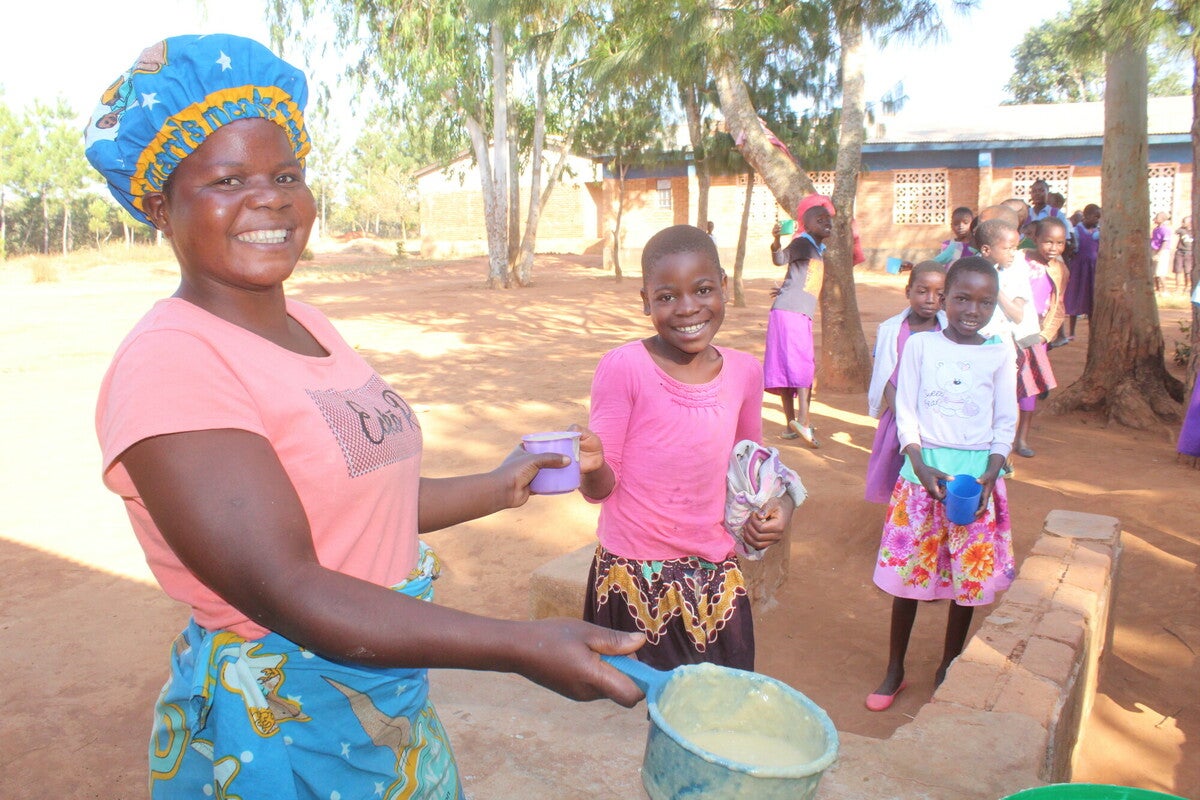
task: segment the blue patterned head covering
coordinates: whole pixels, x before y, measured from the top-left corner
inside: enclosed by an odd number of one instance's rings
[[[138,220],[152,226],[142,207],[145,194],[161,192],[173,169],[211,134],[225,124],[247,118],[263,118],[282,126],[301,162],[311,147],[302,116],[308,90],[304,74],[252,39],[225,34],[174,36],[145,49],[134,64],[106,90],[85,131],[86,158],[103,175],[113,196]]]

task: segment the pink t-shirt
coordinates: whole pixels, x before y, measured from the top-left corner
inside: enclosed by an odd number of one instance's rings
[[[724,361],[716,379],[703,384],[684,384],[667,375],[654,361],[640,340],[609,351],[597,365],[592,385],[590,427],[602,439],[605,456],[617,479],[613,491],[602,503],[597,534],[604,548],[620,556],[640,560],[664,560],[693,556],[716,562],[728,557],[735,543],[723,526],[727,466],[734,445],[743,438],[761,442],[762,429],[763,369],[755,357],[739,351],[717,347]]]
[[[152,436],[199,430],[238,429],[261,435],[272,444],[304,507],[321,565],[385,587],[404,580],[417,561],[417,509],[422,435],[413,409],[346,343],[320,311],[289,299],[286,310],[330,353],[325,358],[295,354],[179,298],[158,301],[120,345],[101,386],[96,419],[106,486],[121,496],[152,572],[168,595],[191,606],[196,623],[210,630],[227,629],[250,639],[268,632],[206,588],[177,558],[156,527],[119,458],[132,445]]]

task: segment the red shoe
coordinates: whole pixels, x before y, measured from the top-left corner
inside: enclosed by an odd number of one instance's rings
[[[868,696],[865,702],[867,709],[874,712],[879,712],[889,709],[897,695],[907,687],[907,681],[902,681],[898,688],[891,694],[883,694],[873,693]]]

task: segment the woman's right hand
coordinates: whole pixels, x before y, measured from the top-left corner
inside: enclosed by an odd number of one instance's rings
[[[773,226],[771,232],[774,239],[778,241],[781,235],[782,231],[781,223],[778,221],[776,221]]]
[[[571,618],[552,618],[524,623],[528,629],[513,640],[514,670],[531,681],[573,700],[584,701],[607,698],[625,707],[633,707],[644,695],[634,682],[615,668],[603,662],[599,655],[630,655],[645,643],[645,635],[612,630]]]

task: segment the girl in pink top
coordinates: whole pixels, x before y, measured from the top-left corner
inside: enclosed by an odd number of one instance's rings
[[[682,224],[661,231],[649,240],[642,254],[644,313],[651,317],[657,334],[610,350],[598,364],[592,387],[590,427],[580,438],[581,490],[587,499],[602,503],[598,529],[599,546],[589,576],[584,618],[617,630],[645,632],[648,642],[638,653],[639,660],[664,669],[686,663],[709,662],[753,670],[754,642],[749,600],[730,534],[723,527],[726,467],[736,441],[761,441],[762,367],[751,355],[711,344],[723,320],[726,279],[714,244],[701,229]],[[759,550],[779,541],[790,523],[795,504],[787,495],[768,502],[742,529],[748,545]]]

